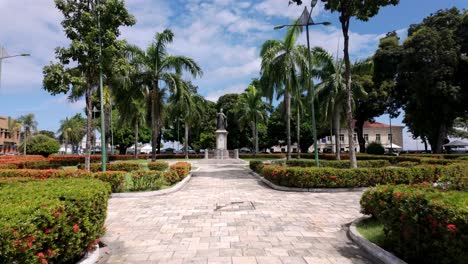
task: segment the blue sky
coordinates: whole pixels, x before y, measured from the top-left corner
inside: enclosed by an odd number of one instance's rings
[[[169,47],[170,53],[190,56],[200,63],[205,73],[203,77],[192,81],[199,86],[199,92],[211,100],[216,100],[220,96],[227,93],[240,93],[245,89],[253,77],[257,77],[260,69],[259,48],[266,39],[282,38],[284,31],[274,31],[272,26],[287,23],[300,15],[303,7],[288,6],[287,0],[178,0],[174,1],[160,0],[127,0],[126,5],[138,21],[134,28],[122,28],[122,37],[143,48],[150,43],[155,33],[170,27],[175,33],[175,42]],[[0,90],[0,115],[16,117],[23,114],[35,113],[39,124],[39,128],[56,131],[59,125],[59,121],[78,112],[82,112],[84,101],[69,103],[65,95],[52,96],[41,89],[43,66],[54,60],[54,48],[67,45],[60,23],[62,16],[55,8],[53,0],[0,0],[0,45],[4,46],[10,54],[28,52],[33,56],[4,60]],[[367,22],[353,21],[351,25],[351,42],[350,51],[353,59],[365,58],[374,52],[379,38],[389,31],[396,30],[404,36],[409,24],[418,23],[425,17],[439,9],[453,7],[468,8],[468,0],[401,0],[400,5],[383,8],[378,15]],[[314,10],[314,21],[330,21],[334,25],[327,27],[315,27],[311,33],[311,42],[313,46],[321,46],[335,54],[341,34],[337,14],[328,13],[321,4]],[[421,148],[422,144],[417,145],[407,134],[405,140],[405,148]],[[388,123],[388,117],[383,116],[377,120]],[[401,125],[401,116],[392,123]],[[300,42],[305,43],[305,37],[301,36]]]

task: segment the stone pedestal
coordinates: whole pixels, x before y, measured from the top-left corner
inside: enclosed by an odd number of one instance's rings
[[[209,154],[208,149],[205,149],[205,153],[204,151],[205,156],[204,154],[205,159],[208,159],[209,158]]]
[[[239,151],[240,150],[236,149],[234,151],[234,159],[239,159]]]
[[[228,132],[224,129],[220,129],[216,130],[216,149],[223,150],[227,150],[227,136]]]

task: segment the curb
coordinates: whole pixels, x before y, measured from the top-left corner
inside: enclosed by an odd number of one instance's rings
[[[348,230],[348,234],[352,241],[355,243],[367,253],[374,258],[380,261],[385,264],[407,264],[407,263],[394,255],[366,239],[357,231],[356,225],[361,221],[370,217],[360,217],[352,222]]]
[[[267,185],[271,188],[275,190],[289,192],[302,192],[323,193],[329,193],[350,192],[361,192],[366,190],[370,187],[348,188],[301,188],[289,187],[279,186],[271,182],[263,177],[252,171],[251,170],[251,175],[254,175],[253,176]]]
[[[98,244],[93,251],[89,252],[87,252],[83,258],[78,262],[76,263],[79,264],[93,264],[97,263],[98,259],[100,255],[100,252]]]
[[[175,185],[169,188],[161,190],[144,192],[138,192],[116,193],[112,193],[110,197],[113,198],[135,198],[148,197],[165,195],[179,191],[182,188],[189,182],[192,176],[191,172],[189,175]]]

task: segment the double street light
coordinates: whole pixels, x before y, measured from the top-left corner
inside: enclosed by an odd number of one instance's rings
[[[4,48],[0,46],[0,88],[1,86],[1,82],[2,66],[2,62],[5,58],[6,59],[17,57],[26,57],[31,55],[26,53],[25,53],[13,55],[8,55]]]
[[[308,54],[309,73],[312,71],[312,64],[310,44],[309,33],[309,26],[322,25],[328,26],[332,24],[329,22],[323,22],[315,23],[312,18],[312,12],[318,1],[319,0],[311,0],[311,8],[310,13],[306,6],[300,18],[301,24],[282,25],[273,27],[276,30],[281,29],[285,27],[295,27],[299,26],[301,27],[305,26],[306,28]],[[314,89],[312,84],[312,80],[309,80],[308,84],[309,86],[309,90],[312,94],[311,106],[312,118],[312,123],[314,143],[315,162],[317,167],[319,166],[318,152],[317,145],[317,138],[316,123],[315,112],[314,99],[315,101],[314,94]],[[309,78],[312,78],[311,73]]]

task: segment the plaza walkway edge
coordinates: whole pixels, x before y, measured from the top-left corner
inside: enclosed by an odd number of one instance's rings
[[[348,234],[352,241],[369,254],[369,255],[385,264],[407,264],[406,262],[397,257],[393,254],[387,251],[363,237],[357,230],[356,225],[360,222],[368,218],[369,217],[361,217],[352,222],[348,230]]]

